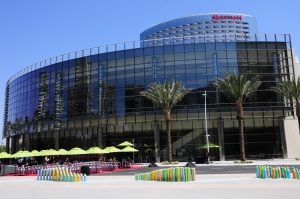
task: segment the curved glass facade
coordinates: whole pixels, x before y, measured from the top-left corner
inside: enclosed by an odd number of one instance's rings
[[[68,149],[75,147],[88,148],[92,146],[105,146],[116,145],[125,140],[134,140],[136,146],[140,151],[139,160],[149,156],[148,152],[157,149],[161,152],[155,155],[166,160],[166,136],[164,118],[162,111],[159,107],[154,107],[152,103],[139,95],[140,91],[146,90],[151,82],[163,82],[170,79],[181,81],[184,85],[193,90],[174,109],[172,115],[172,133],[174,158],[180,160],[186,160],[191,157],[200,155],[201,151],[199,146],[205,142],[204,131],[204,102],[203,91],[207,90],[208,126],[211,142],[222,146],[222,151],[212,151],[213,158],[218,159],[220,155],[232,158],[239,156],[238,128],[235,118],[235,107],[227,98],[211,85],[216,77],[223,77],[226,72],[238,72],[251,76],[259,74],[263,83],[258,92],[245,103],[246,148],[248,157],[282,157],[282,146],[280,126],[281,118],[290,113],[292,109],[284,104],[282,99],[270,90],[279,80],[293,78],[293,65],[290,35],[251,35],[251,39],[235,40],[224,37],[223,41],[207,39],[207,37],[181,37],[180,42],[176,41],[165,43],[163,38],[159,44],[151,47],[146,47],[143,41],[131,42],[90,49],[67,54],[44,61],[29,67],[11,78],[7,83],[6,106],[4,117],[4,135],[7,139],[13,151],[23,149],[27,150],[53,148],[63,148]]]

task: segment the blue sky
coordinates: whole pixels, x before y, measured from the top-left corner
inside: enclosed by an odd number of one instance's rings
[[[112,0],[108,1],[92,0],[46,0],[42,1],[38,0],[2,0],[0,4],[0,116],[0,140],[2,134],[5,84],[8,78],[18,71],[27,66],[45,59],[69,52],[97,46],[127,41],[138,40],[139,34],[145,29],[151,26],[167,20],[183,16],[214,12],[229,12],[249,14],[257,18],[259,33],[290,33],[292,36],[293,46],[300,55],[300,28],[299,24],[300,14],[300,0],[294,0],[216,0],[123,0]]]

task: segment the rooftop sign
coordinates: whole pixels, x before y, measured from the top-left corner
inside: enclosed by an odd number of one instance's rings
[[[242,16],[240,15],[213,15],[212,18],[213,22],[215,20],[237,20],[242,21]]]

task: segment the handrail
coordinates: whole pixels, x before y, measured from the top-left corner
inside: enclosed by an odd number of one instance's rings
[[[207,35],[203,34],[205,35],[189,36],[176,37],[164,38],[160,38],[148,40],[141,40],[118,43],[106,45],[83,49],[84,50],[75,51],[49,58],[36,63],[26,67],[22,69],[10,77],[7,82],[11,82],[23,75],[38,69],[40,69],[53,64],[60,63],[66,61],[89,56],[98,54],[134,49],[145,47],[152,47],[169,45],[182,44],[200,43],[223,42],[232,42],[263,41],[268,42],[273,41],[280,42],[290,42],[290,34],[223,34]]]

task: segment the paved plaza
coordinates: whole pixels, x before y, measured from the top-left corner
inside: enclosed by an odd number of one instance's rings
[[[187,198],[207,198],[211,199],[215,198],[230,199],[239,198],[248,199],[261,198],[284,199],[291,198],[300,199],[300,180],[295,180],[277,179],[275,180],[271,179],[263,180],[255,178],[255,174],[211,174],[209,175],[197,175],[195,182],[174,182],[170,183],[164,182],[154,182],[134,181],[133,176],[89,176],[88,182],[82,183],[68,183],[44,181],[37,181],[35,177],[0,177],[0,193],[1,198],[18,199],[57,199],[62,198],[66,199],[70,198],[75,199],[99,199],[103,198],[108,199],[128,199],[173,198],[178,198],[182,199]]]
[[[208,174],[243,174],[243,173],[247,174],[255,172],[256,166],[256,165],[245,164],[243,165],[234,165],[236,164],[228,165],[219,165],[212,164],[208,165],[198,165],[194,168],[196,168],[196,173],[199,174],[203,175]],[[151,172],[151,171],[163,168],[168,168],[172,166],[168,166],[152,167],[143,166],[139,168],[128,169],[124,170],[119,170],[112,172],[108,172],[100,174],[101,175],[108,175],[112,176],[121,175],[133,175],[137,173]],[[298,164],[289,165],[279,164],[282,166],[287,166],[297,168],[300,170],[300,165]],[[183,166],[186,164],[180,164],[182,165],[178,165],[179,166]]]

